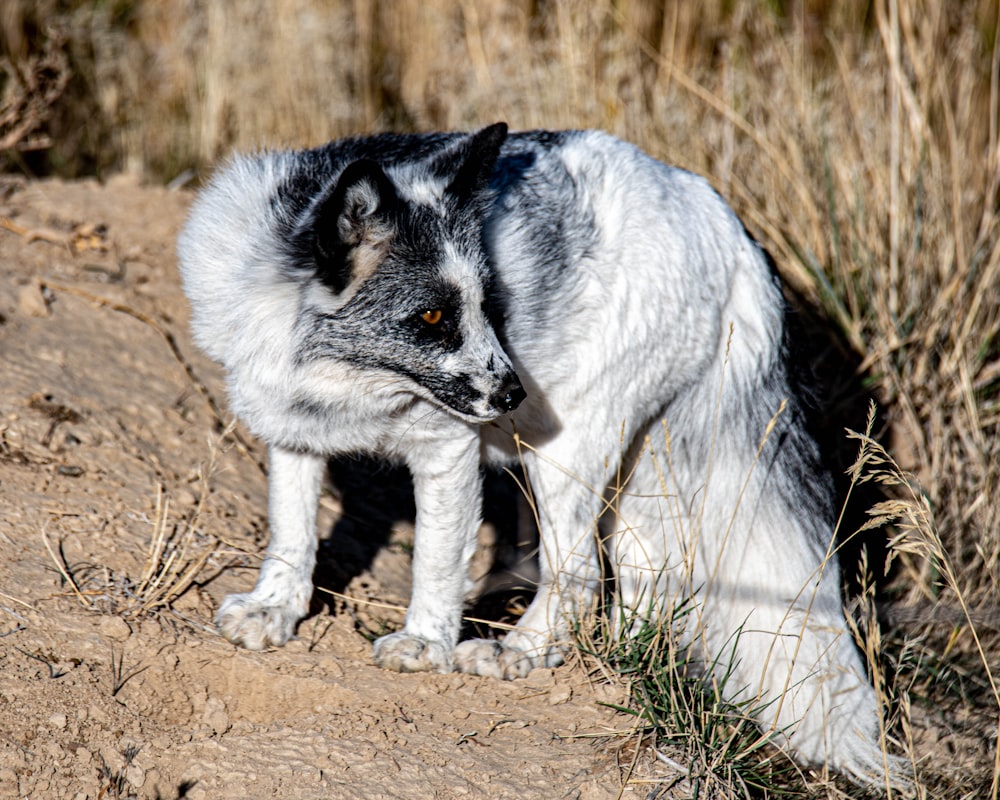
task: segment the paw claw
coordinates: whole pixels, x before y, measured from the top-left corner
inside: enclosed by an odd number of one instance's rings
[[[295,609],[280,605],[267,604],[255,600],[252,594],[237,594],[227,596],[221,605],[216,615],[216,624],[221,634],[230,641],[251,650],[263,650],[270,646],[281,646],[294,636],[295,628],[301,616]]]
[[[401,632],[380,637],[374,644],[373,655],[376,664],[383,668],[399,672],[412,672],[435,671],[445,673],[453,671],[452,662],[447,648],[442,643]]]
[[[482,639],[472,639],[460,643],[455,649],[453,656],[456,669],[461,672],[506,680],[525,677],[537,664],[535,659],[527,653],[505,646],[502,642]]]

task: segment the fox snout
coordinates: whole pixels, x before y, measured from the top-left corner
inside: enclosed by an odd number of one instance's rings
[[[516,409],[526,397],[527,394],[515,373],[510,373],[499,389],[494,392],[489,401],[491,406],[502,414],[510,412]]]

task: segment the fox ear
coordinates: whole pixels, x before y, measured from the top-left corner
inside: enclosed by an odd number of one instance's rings
[[[350,257],[351,249],[364,245],[376,246],[386,239],[391,229],[390,218],[397,204],[397,194],[394,186],[379,164],[370,160],[358,160],[348,165],[341,174],[335,186],[317,206],[313,226],[313,250],[321,279],[339,294],[351,282],[353,261]]]
[[[448,192],[461,199],[468,199],[485,187],[492,172],[499,155],[501,147],[507,137],[508,127],[505,122],[498,122],[479,131],[472,135],[465,149],[464,160],[448,186]]]

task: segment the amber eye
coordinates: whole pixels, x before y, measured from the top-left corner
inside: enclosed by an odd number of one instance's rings
[[[433,309],[425,311],[421,314],[421,318],[427,325],[435,326],[440,323],[443,317],[443,313],[441,309]]]

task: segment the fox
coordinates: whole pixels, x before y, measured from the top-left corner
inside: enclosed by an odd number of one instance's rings
[[[758,698],[757,722],[770,739],[805,764],[834,770],[863,785],[903,784],[901,761],[880,744],[880,706],[845,617],[835,545],[836,495],[808,420],[808,390],[791,355],[787,303],[773,261],[706,179],[656,160],[632,144],[596,130],[510,132],[503,122],[470,133],[380,134],[338,140],[317,148],[234,155],[199,192],[178,241],[179,265],[196,343],[224,368],[231,411],[268,447],[269,543],[253,590],[225,597],[216,614],[218,629],[231,642],[255,650],[286,644],[309,609],[317,547],[317,506],[329,458],[367,453],[408,467],[416,506],[412,593],[402,629],[376,639],[372,658],[381,667],[402,672],[455,671],[512,680],[564,661],[575,618],[609,590],[602,562],[613,566],[614,621],[624,637],[647,625],[667,625],[677,598],[693,598],[698,624],[683,627],[684,646],[712,654],[734,649],[725,687],[734,701]],[[521,465],[537,512],[540,545],[538,591],[515,627],[502,639],[458,639],[481,515],[483,465]]]

